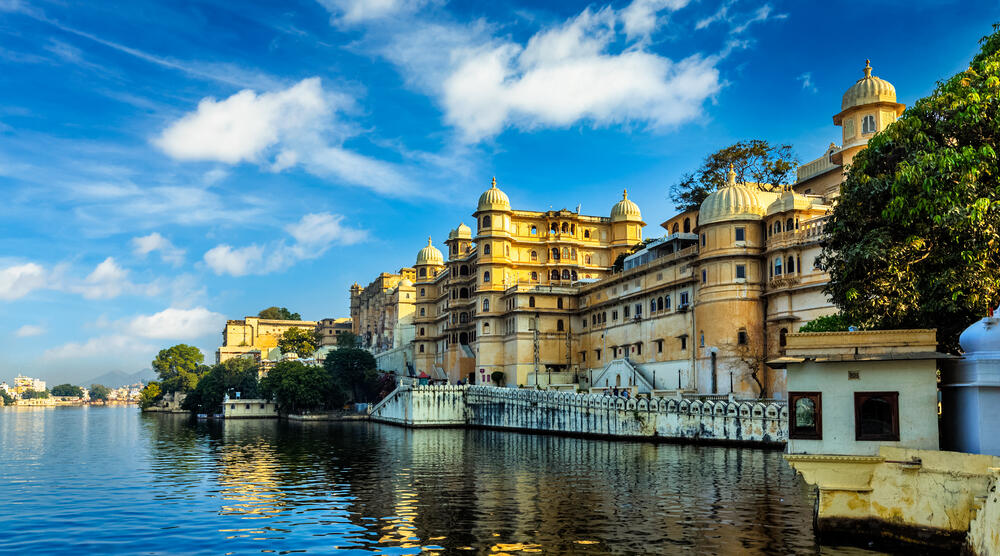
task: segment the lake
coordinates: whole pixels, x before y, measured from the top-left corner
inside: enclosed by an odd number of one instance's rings
[[[272,553],[415,554],[421,553],[668,554],[875,554],[857,549],[817,546],[812,534],[813,492],[783,461],[779,451],[595,440],[480,430],[410,430],[365,422],[307,423],[260,420],[197,422],[182,416],[141,414],[135,407],[0,408],[0,553],[248,554]]]

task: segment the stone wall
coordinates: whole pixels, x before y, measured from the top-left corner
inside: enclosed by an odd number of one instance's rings
[[[401,386],[383,401],[372,408],[370,415],[373,420],[413,427],[445,426],[467,426],[579,435],[694,442],[709,442],[782,446],[787,441],[787,406],[778,401],[694,400],[677,398],[627,399],[596,394],[584,394],[478,386],[437,386],[417,387]]]
[[[968,534],[968,547],[972,553],[981,556],[995,555],[1000,554],[1000,467],[995,467],[990,469],[992,477],[986,490],[985,495],[975,501],[974,506],[977,510]]]

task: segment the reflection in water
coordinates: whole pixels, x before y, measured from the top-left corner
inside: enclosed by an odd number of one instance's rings
[[[249,554],[290,551],[401,554],[436,553],[565,553],[569,554],[648,553],[859,553],[863,551],[816,547],[811,526],[813,497],[774,451],[597,441],[491,431],[408,430],[367,423],[283,423],[275,421],[194,422],[182,417],[140,414],[124,407],[25,413],[0,412],[0,464],[15,504],[0,504],[0,523],[17,518],[18,526],[0,538],[0,552],[64,553],[68,552]],[[91,444],[105,442],[101,451],[80,448],[79,437]],[[37,447],[30,446],[33,434],[44,435]]]

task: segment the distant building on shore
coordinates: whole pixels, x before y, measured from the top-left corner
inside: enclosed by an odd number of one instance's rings
[[[37,392],[46,391],[46,381],[25,376],[19,374],[14,381],[14,385],[13,392],[20,395],[29,390]]]

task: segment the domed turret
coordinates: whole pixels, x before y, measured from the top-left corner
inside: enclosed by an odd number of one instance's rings
[[[429,236],[427,246],[420,250],[418,253],[416,261],[416,265],[443,265],[443,256],[441,252],[432,245],[432,240]]]
[[[748,220],[757,220],[766,214],[766,208],[756,188],[752,188],[744,184],[737,184],[735,172],[731,164],[726,186],[708,195],[701,205],[699,215],[699,226],[723,221]]]
[[[969,327],[960,335],[959,342],[967,358],[987,355],[991,358],[1000,358],[1000,307],[993,312],[992,316],[981,319]]]
[[[491,188],[484,192],[479,198],[477,211],[489,211],[493,210],[500,211],[511,211],[511,205],[508,197],[503,191],[496,187],[496,179],[495,176],[492,180]]]
[[[870,65],[870,60],[866,60],[866,66],[864,70],[865,76],[860,79],[845,92],[842,99],[842,110],[871,103],[884,102],[896,103],[896,91],[892,84],[872,74],[872,69]]]
[[[472,239],[472,232],[471,228],[463,223],[460,224],[455,231],[456,235],[454,236],[459,239]]]
[[[627,190],[623,190],[623,199],[614,205],[611,211],[611,222],[626,221],[642,221],[639,207],[632,201],[627,198]]]
[[[407,287],[411,287],[415,284],[413,282],[406,278],[404,278],[399,282],[398,287],[402,288]]]

